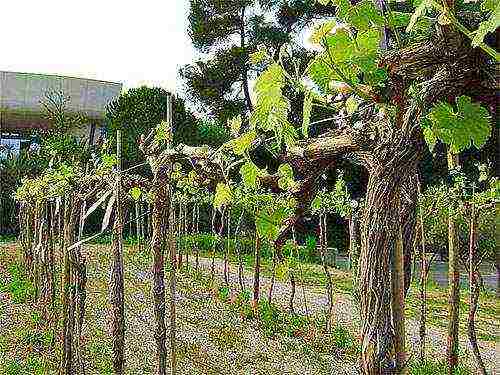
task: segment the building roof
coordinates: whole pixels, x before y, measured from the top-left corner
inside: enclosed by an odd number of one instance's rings
[[[68,111],[82,113],[93,119],[100,120],[104,118],[106,105],[120,94],[122,87],[121,83],[71,77],[41,74],[0,71],[0,130],[6,130],[36,128],[46,128],[48,125],[43,112],[41,101],[48,91],[55,91],[64,93],[69,99],[67,106]]]

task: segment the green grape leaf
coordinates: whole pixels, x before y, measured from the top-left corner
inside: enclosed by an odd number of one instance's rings
[[[306,73],[310,79],[314,82],[323,93],[329,92],[329,83],[334,80],[338,78],[337,74],[333,71],[327,63],[327,59],[326,54],[322,53],[317,55],[311,62],[306,69]]]
[[[344,19],[347,17],[352,7],[351,2],[348,0],[332,0],[332,3],[337,7],[336,12],[336,14],[339,18]]]
[[[307,91],[304,98],[303,109],[302,130],[302,131],[304,138],[308,138],[309,127],[313,102],[313,95],[311,91]]]
[[[230,144],[232,146],[233,152],[237,155],[243,155],[250,146],[255,139],[256,138],[256,134],[255,130],[253,130],[243,134],[237,138],[231,141]]]
[[[214,207],[220,211],[221,208],[228,205],[232,200],[232,193],[230,187],[223,183],[218,183],[216,187],[216,190],[214,198]]]
[[[261,176],[262,172],[255,164],[250,161],[245,162],[240,168],[240,173],[244,186],[252,189],[256,189],[259,185],[257,177]]]
[[[279,147],[283,141],[288,145],[292,145],[297,137],[295,129],[288,121],[288,115],[290,108],[290,101],[282,94],[282,88],[285,84],[285,76],[282,68],[278,63],[273,63],[257,78],[254,89],[257,95],[257,100],[253,111],[250,118],[250,124],[253,130],[258,127],[265,131],[273,131],[276,137],[276,141]]]
[[[366,54],[376,54],[379,48],[381,38],[381,34],[377,28],[373,28],[359,33],[356,38],[357,46],[359,53]]]
[[[342,27],[337,29],[336,32],[325,37],[326,43],[326,48],[328,48],[329,53],[335,63],[341,63],[349,61],[350,57],[354,54],[356,49],[354,41],[349,32],[346,28]]]
[[[483,12],[487,12],[489,11],[494,12],[497,7],[498,9],[498,5],[499,5],[497,0],[483,0],[481,4],[481,9]]]
[[[411,15],[408,13],[400,12],[396,11],[392,11],[387,18],[389,28],[394,29],[404,27],[408,25],[410,21]]]
[[[189,183],[193,184],[195,181],[197,177],[197,174],[195,170],[191,170],[188,174],[188,179]]]
[[[281,164],[278,168],[278,174],[281,178],[282,177],[293,180],[294,176],[292,167],[287,163],[283,164]]]
[[[309,42],[312,44],[316,45],[320,45],[325,37],[332,31],[336,24],[335,20],[330,20],[323,23],[317,27],[315,29],[309,38]]]
[[[288,179],[282,177],[278,179],[278,187],[283,190],[287,190],[289,184],[288,183]]]
[[[313,211],[319,211],[321,207],[321,199],[317,194],[316,196],[311,203],[311,207]]]
[[[422,0],[418,5],[415,10],[413,14],[411,16],[405,32],[409,32],[413,30],[416,24],[420,17],[424,16],[427,10],[433,8],[433,0]]]
[[[425,127],[427,128],[423,128],[423,132],[424,138],[431,152],[434,150],[435,145],[437,141],[437,138],[431,128]]]
[[[462,151],[473,145],[479,149],[485,144],[491,133],[490,114],[485,108],[476,103],[472,102],[470,97],[466,96],[461,96],[456,99],[457,111],[448,103],[440,102],[435,105],[427,116],[432,124],[432,129],[436,137],[449,145],[452,152],[457,153]]]
[[[117,158],[115,154],[110,154],[112,155],[107,154],[103,154],[102,157],[102,161],[105,168],[111,168],[116,165],[117,165]]]
[[[480,23],[478,29],[474,32],[474,36],[472,42],[472,46],[477,46],[483,42],[485,36],[489,33],[495,33],[496,29],[500,27],[500,3],[496,1],[496,6],[491,2],[486,1],[481,4],[482,11],[489,11],[492,13],[487,20]]]
[[[367,30],[374,25],[380,26],[384,24],[384,20],[381,14],[372,1],[368,0],[364,0],[355,6],[350,9],[347,17],[346,21],[360,31]]]
[[[239,115],[229,120],[229,122],[231,133],[231,134],[233,137],[237,137],[240,131],[242,123],[242,120],[241,115]]]
[[[134,186],[129,190],[129,194],[132,198],[134,201],[138,201],[140,199],[142,192],[140,188],[136,186]]]
[[[156,127],[155,137],[154,137],[156,142],[164,141],[166,142],[170,142],[172,137],[171,130],[166,121],[161,121]]]
[[[353,96],[349,96],[346,102],[345,106],[348,114],[351,115],[356,111],[359,105],[359,102]]]
[[[270,215],[265,211],[259,211],[255,218],[255,223],[258,234],[261,237],[268,237],[269,233],[273,230],[273,223],[272,223]]]

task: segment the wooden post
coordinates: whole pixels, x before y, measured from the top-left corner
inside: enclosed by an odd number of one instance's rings
[[[459,284],[459,266],[458,261],[459,257],[457,225],[452,214],[449,214],[448,221],[448,266],[448,279],[449,301],[448,317],[449,321],[448,330],[447,351],[448,365],[448,374],[453,375],[458,362],[458,347],[459,302],[460,295]],[[449,171],[459,166],[459,162],[458,155],[448,151],[447,158]]]
[[[421,185],[417,174],[416,176],[417,188],[417,198],[419,202],[419,217],[421,237],[421,244],[419,253],[421,262],[419,291],[420,295],[420,308],[419,341],[419,358],[422,363],[425,361],[426,333],[426,326],[427,308],[426,304],[427,298],[427,276],[429,268],[426,255],[426,245],[424,225],[424,219],[421,202]]]
[[[408,372],[405,370],[406,364],[405,336],[405,310],[404,287],[404,264],[403,243],[402,224],[398,223],[398,228],[396,244],[392,257],[392,306],[393,320],[395,335],[396,368],[397,374],[405,374]]]
[[[116,134],[117,138],[117,171],[115,191],[116,200],[116,213],[113,231],[113,256],[111,288],[112,329],[113,367],[114,374],[124,374],[124,337],[125,329],[124,306],[124,281],[123,258],[123,215],[122,196],[121,191],[122,187],[121,164],[121,130],[118,129]]]
[[[176,292],[176,267],[177,269],[176,259],[175,238],[173,238],[174,228],[174,224],[173,220],[169,220],[169,237],[170,257],[171,265],[169,275],[170,292],[171,296],[170,301],[170,330],[169,334],[170,338],[171,364],[171,374],[174,375],[177,373],[176,348],[176,308],[175,304]],[[172,146],[171,141],[173,137],[172,102],[173,99],[171,94],[168,95],[167,108],[167,122],[170,133],[168,148]],[[170,201],[173,202],[172,190],[170,185],[169,190]],[[171,204],[170,215],[173,215],[174,207],[172,203]]]

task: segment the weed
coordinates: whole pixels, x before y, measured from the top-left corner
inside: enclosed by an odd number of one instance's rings
[[[8,267],[8,271],[10,275],[10,281],[5,282],[5,281],[0,284],[0,291],[9,292],[14,303],[20,304],[25,302],[34,293],[34,289],[32,284],[27,278],[24,270],[22,266],[16,263],[13,263]]]
[[[209,331],[209,337],[216,343],[219,348],[228,349],[234,349],[238,347],[242,343],[242,339],[239,331],[232,327],[219,327]]]
[[[230,292],[230,288],[226,286],[220,286],[218,290],[218,296],[223,302],[227,302],[229,300]]]
[[[433,361],[427,360],[423,362],[414,362],[410,364],[409,370],[411,375],[431,375],[446,374],[448,373],[446,361]],[[468,375],[472,374],[471,370],[463,365],[458,365],[453,375]]]

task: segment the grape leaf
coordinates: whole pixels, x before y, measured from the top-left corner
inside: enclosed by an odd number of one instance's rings
[[[356,38],[358,53],[367,54],[373,55],[376,54],[379,48],[381,36],[379,30],[375,28],[374,28],[358,33]]]
[[[333,29],[335,27],[336,23],[334,20],[330,20],[323,23],[317,27],[315,29],[309,38],[309,42],[313,44],[318,45],[322,43],[323,38],[327,36]]]
[[[291,166],[287,163],[283,164],[281,164],[278,168],[278,174],[280,177],[284,177],[289,179],[293,179],[294,178],[293,174],[293,170]]]
[[[381,14],[372,1],[368,0],[364,0],[355,6],[350,8],[346,21],[360,31],[367,30],[374,25],[382,26],[385,23]]]
[[[415,10],[413,14],[411,16],[408,25],[405,32],[409,32],[413,30],[417,22],[420,17],[424,16],[427,10],[433,8],[433,0],[422,0],[418,5]]]
[[[256,133],[255,130],[253,130],[243,134],[237,138],[231,141],[230,144],[232,146],[233,152],[237,155],[243,155],[246,150],[248,149],[256,137]]]
[[[349,13],[349,12],[352,7],[351,2],[348,0],[332,0],[332,3],[337,7],[336,11],[336,15],[341,19],[345,19]]]
[[[346,101],[345,106],[348,114],[351,115],[356,111],[359,105],[359,103],[353,96],[349,96],[347,100]]]
[[[447,103],[441,101],[435,105],[427,116],[432,124],[432,130],[435,136],[450,146],[451,151],[455,153],[461,152],[473,145],[479,149],[485,144],[491,133],[490,114],[485,108],[476,103],[472,102],[470,97],[466,96],[461,96],[456,99],[457,110]]]
[[[424,138],[431,152],[434,150],[435,145],[437,141],[437,138],[432,129],[428,127],[424,127],[423,130],[423,132]]]
[[[245,186],[251,189],[255,189],[259,186],[257,177],[262,175],[262,171],[253,163],[249,161],[245,162],[240,168],[240,173],[243,182]]]
[[[329,92],[329,83],[334,80],[339,78],[337,74],[330,68],[325,59],[327,59],[326,54],[322,53],[317,55],[311,62],[307,67],[306,72],[308,76],[318,87],[323,93]]]
[[[335,33],[329,35],[325,37],[326,43],[325,47],[329,49],[328,50],[330,55],[336,63],[342,63],[348,61],[355,52],[355,46],[354,41],[350,34],[346,28],[338,28]]]
[[[282,94],[282,88],[285,83],[285,76],[282,68],[279,64],[275,63],[269,66],[257,79],[254,88],[257,95],[257,99],[255,107],[250,118],[250,123],[253,129],[258,127],[266,131],[273,131],[276,137],[276,141],[279,147],[283,141],[288,145],[292,145],[297,137],[297,134],[294,128],[288,121],[288,115],[290,108],[290,101]]]
[[[388,17],[387,22],[388,20],[388,26],[392,29],[404,27],[408,25],[410,21],[411,15],[408,13],[400,12],[396,11],[392,11]]]
[[[156,127],[155,137],[154,137],[156,142],[164,141],[167,142],[171,141],[171,130],[166,121],[161,121]]]
[[[483,42],[485,36],[489,33],[493,33],[496,29],[500,27],[500,2],[496,2],[496,6],[492,1],[486,1],[481,4],[482,11],[490,11],[491,13],[488,19],[480,23],[478,29],[474,32],[474,36],[472,42],[472,46],[477,46]]]
[[[316,196],[311,203],[311,209],[314,211],[319,211],[321,207],[321,199],[317,194]]]
[[[242,124],[242,120],[241,115],[239,115],[229,120],[230,130],[231,128],[231,135],[234,137],[238,136]]]
[[[226,206],[230,203],[232,199],[232,195],[230,187],[223,183],[218,183],[216,187],[216,190],[214,198],[214,207],[219,210],[224,206]]]
[[[142,192],[140,188],[136,186],[134,186],[129,190],[129,194],[132,198],[134,201],[138,201],[141,196]]]

